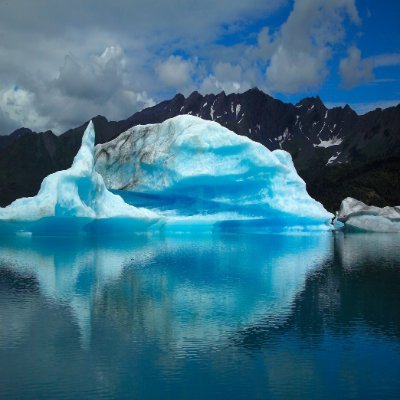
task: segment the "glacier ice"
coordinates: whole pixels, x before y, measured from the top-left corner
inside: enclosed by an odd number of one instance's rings
[[[259,229],[265,232],[288,230],[325,230],[330,228],[329,221],[333,216],[308,195],[304,181],[297,174],[290,155],[282,150],[270,151],[263,146],[245,137],[239,136],[216,123],[189,116],[179,116],[160,124],[135,127],[127,131],[111,142],[94,147],[95,132],[91,121],[85,131],[81,147],[69,169],[51,174],[43,180],[39,193],[35,197],[18,199],[6,208],[0,208],[0,233],[30,232],[36,235],[42,235],[92,233],[96,234],[133,233],[146,231],[161,232]],[[118,190],[118,194],[112,193],[109,189]]]
[[[345,229],[350,231],[373,232],[400,232],[400,206],[379,208],[374,206],[368,206],[362,202],[350,197],[348,197],[342,201],[338,215],[337,220],[344,223]]]
[[[305,182],[298,176],[289,153],[282,150],[271,151],[260,144],[232,132],[215,122],[203,120],[194,116],[182,115],[170,119],[162,123],[135,127],[126,131],[110,142],[96,146],[95,155],[96,170],[102,175],[108,188],[112,190],[119,190],[125,201],[135,204],[146,196],[155,209],[163,214],[172,225],[202,223],[216,223],[227,228],[237,227],[245,220],[255,226],[259,224],[266,226],[289,226],[294,229],[329,229],[329,222],[333,215],[326,211],[322,205],[310,197],[306,190]],[[149,207],[149,202],[143,204]]]
[[[34,197],[18,199],[8,206],[0,209],[0,220],[9,224],[2,224],[0,230],[6,230],[21,229],[43,234],[49,232],[75,233],[81,230],[112,229],[144,229],[158,220],[158,216],[152,211],[126,204],[121,197],[108,191],[100,174],[95,171],[94,164],[94,146],[95,134],[92,122],[90,122],[87,127],[83,136],[81,147],[74,159],[72,166],[66,170],[56,172],[48,176],[43,180],[39,193]]]

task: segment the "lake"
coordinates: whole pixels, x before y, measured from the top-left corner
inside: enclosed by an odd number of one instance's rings
[[[395,234],[357,234],[329,233],[286,235],[238,234],[215,233],[200,235],[146,235],[129,238],[38,238],[27,236],[0,238],[0,399],[7,399],[129,399],[199,399],[210,398],[245,399],[262,398],[279,399],[400,398],[400,236]]]

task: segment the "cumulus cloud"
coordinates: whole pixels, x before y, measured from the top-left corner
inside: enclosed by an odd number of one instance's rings
[[[121,89],[124,85],[124,68],[125,62],[122,48],[118,46],[111,46],[106,48],[102,54],[98,56],[93,56],[90,62],[81,65],[72,55],[67,55],[57,77],[52,84],[65,95],[74,98],[81,98],[92,99],[97,102],[106,102],[113,94]]]
[[[339,68],[343,86],[349,89],[361,84],[369,83],[375,80],[374,68],[400,65],[400,54],[386,54],[378,55],[373,57],[363,58],[360,49],[354,46],[353,46],[348,49],[348,55],[340,61]]]
[[[0,135],[7,134],[24,125],[29,126],[28,123],[30,119],[26,120],[25,115],[22,111],[24,102],[23,98],[26,97],[26,94],[22,93],[22,100],[17,92],[19,90],[16,88],[12,88],[7,90],[0,92],[0,104],[2,104],[2,109],[0,106]]]
[[[304,90],[315,89],[324,81],[328,74],[326,62],[329,57],[329,50],[325,48],[316,49],[312,52],[304,51],[300,50],[294,51],[283,46],[279,46],[277,50],[272,56],[270,65],[265,73],[272,90],[285,93],[295,93]]]
[[[225,88],[231,91],[239,91],[249,86],[257,86],[268,92],[290,94],[317,89],[329,75],[329,63],[332,59],[337,46],[346,38],[346,20],[358,26],[361,22],[354,0],[295,0],[291,11],[287,19],[280,27],[273,29],[267,26],[260,30],[254,44],[246,45],[242,43],[230,46],[217,46],[210,51],[214,58],[219,58],[222,62],[227,63],[241,71],[241,77],[233,79],[219,78],[213,73],[205,77],[200,89],[216,91]]]
[[[361,55],[361,51],[353,46],[348,49],[348,56],[340,61],[339,68],[342,79],[343,86],[347,88],[351,88],[359,84],[370,82],[374,79],[373,68],[373,63],[371,59],[362,59]]]
[[[236,22],[267,14],[284,4],[288,0],[273,0],[266,2],[255,0],[220,0],[189,1],[174,0],[163,2],[116,0],[112,2],[101,0],[58,2],[47,0],[20,0],[16,2],[0,2],[0,122],[0,132],[23,125],[40,130],[51,128],[60,131],[82,123],[86,119],[103,112],[109,119],[125,118],[142,107],[152,103],[152,98],[165,88],[173,88],[187,84],[194,89],[190,62],[171,56],[175,51],[183,48],[194,54],[191,59],[195,58],[195,49],[211,42],[223,32],[226,26],[235,26]],[[158,79],[154,79],[154,65],[159,65]],[[198,72],[203,77],[202,66],[197,64]],[[14,94],[13,87],[19,87]]]
[[[41,117],[32,106],[35,104],[36,98],[35,94],[18,87],[14,87],[3,91],[0,95],[0,104],[2,105],[1,112],[6,120],[13,130],[21,126],[30,127],[41,126],[42,124],[47,122],[45,118]],[[3,133],[9,133],[8,131]]]
[[[245,79],[244,74],[242,68],[238,65],[234,65],[230,63],[220,62],[215,65],[213,69],[213,73],[208,75],[203,81],[201,85],[200,90],[204,93],[213,93],[223,91],[227,93],[238,92],[243,92],[251,87],[251,83]]]
[[[275,49],[271,57],[269,66],[266,71],[266,77],[271,88],[277,92],[294,93],[302,90],[315,89],[324,81],[328,74],[327,62],[332,58],[333,46],[342,40],[345,35],[344,20],[346,16],[355,24],[359,24],[360,20],[354,0],[332,0],[328,2],[324,0],[296,0],[292,11],[287,20],[282,26],[271,45],[275,44]]]
[[[261,21],[282,6],[289,4],[289,0],[222,0],[150,2],[146,0],[116,0],[112,2],[101,0],[58,2],[47,0],[20,0],[16,2],[0,2],[0,134],[23,125],[36,130],[52,129],[59,132],[80,124],[94,115],[102,114],[111,119],[125,118],[139,110],[179,91],[185,94],[196,89],[204,93],[241,92],[256,86],[268,92],[289,94],[318,88],[329,74],[329,63],[346,34],[346,21],[359,26],[360,20],[354,0],[291,0],[292,8],[286,21],[280,26],[264,26],[259,32],[247,31],[248,36],[227,45],[221,38],[235,36],[235,31],[248,29],[248,21]],[[400,55],[386,54],[364,60],[354,47],[339,66],[346,86],[370,80],[375,68],[399,63]]]
[[[156,65],[156,72],[161,82],[167,86],[179,89],[191,83],[192,79],[192,75],[194,68],[192,61],[185,60],[181,57],[172,55],[162,62],[158,62]]]
[[[102,114],[116,118],[123,118],[131,114],[138,109],[154,104],[153,100],[143,91],[136,91],[126,72],[126,62],[123,50],[118,46],[109,46],[100,55],[93,55],[83,62],[78,61],[73,55],[67,55],[56,77],[48,79],[44,77],[37,78],[34,85],[24,87],[16,86],[0,91],[0,109],[13,123],[14,127],[23,125],[36,130],[50,129],[61,132],[98,114]]]

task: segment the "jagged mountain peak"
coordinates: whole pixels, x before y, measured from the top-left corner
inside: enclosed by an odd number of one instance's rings
[[[17,137],[27,134],[34,133],[31,129],[24,127],[20,127],[22,128],[17,129],[8,136]]]
[[[351,113],[356,114],[356,112],[351,108],[349,104],[346,103],[343,109],[345,111],[348,113]]]
[[[191,101],[195,101],[199,99],[201,99],[204,97],[197,91],[193,91],[187,98],[186,100],[190,102]]]
[[[181,93],[177,93],[172,99],[171,101],[181,101],[185,100],[185,96]]]
[[[91,119],[93,123],[106,122],[108,122],[108,119],[104,116],[99,114],[99,115],[96,116],[92,118]]]
[[[297,103],[296,102],[296,107],[299,108],[303,107],[307,108],[316,107],[316,108],[326,110],[327,108],[324,104],[319,96],[314,96],[316,97],[307,97],[301,100]]]

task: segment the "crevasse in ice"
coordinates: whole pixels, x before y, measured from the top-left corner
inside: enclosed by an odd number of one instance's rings
[[[149,225],[158,219],[157,215],[151,211],[126,204],[121,197],[112,193],[106,188],[102,176],[94,170],[94,146],[95,134],[92,122],[90,122],[83,135],[81,147],[74,159],[72,166],[66,170],[56,172],[48,176],[43,180],[39,193],[34,197],[18,199],[8,206],[0,209],[0,221],[19,222],[24,222],[23,228],[33,227],[42,231],[50,230],[68,230],[67,225],[71,225],[71,230],[75,231],[79,228],[85,228],[91,221],[111,219],[119,223],[123,220],[136,228]]]
[[[323,228],[328,229],[329,222],[333,215],[326,211],[320,203],[311,198],[307,192],[305,183],[298,175],[292,161],[290,154],[282,150],[271,151],[246,137],[240,136],[214,122],[187,115],[172,118],[160,124],[133,127],[110,142],[96,146],[95,157],[96,170],[102,175],[108,188],[114,190],[119,190],[125,200],[134,204],[142,203],[157,210],[176,224],[178,219],[195,222],[201,219],[215,221],[220,224],[243,220],[262,221],[265,226],[289,226]]]

